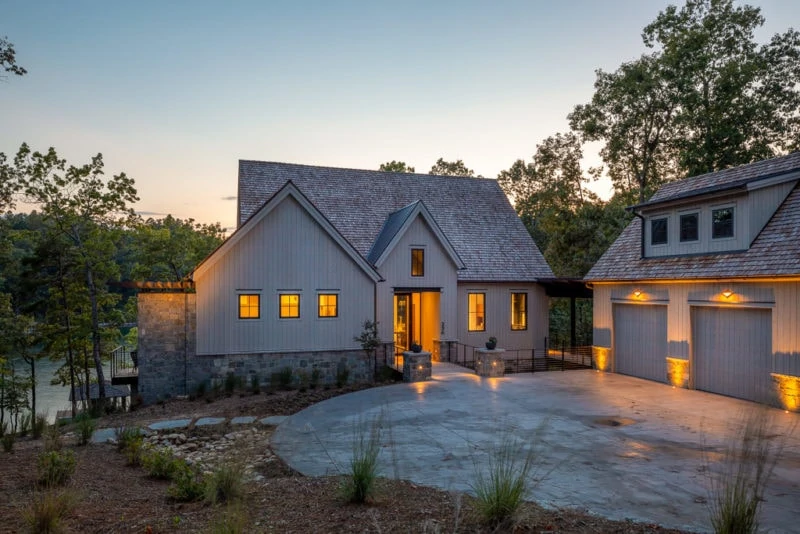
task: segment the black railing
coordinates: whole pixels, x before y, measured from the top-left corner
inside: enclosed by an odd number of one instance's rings
[[[129,350],[128,348],[120,346],[113,350],[111,354],[111,373],[112,383],[115,379],[119,380],[138,378],[138,354],[136,350]]]
[[[588,369],[593,367],[592,352],[592,346],[568,347],[564,346],[560,348],[506,350],[503,354],[505,373],[536,372],[577,369]],[[448,342],[446,349],[441,356],[442,361],[454,363],[470,369],[475,369],[477,347],[455,342]]]

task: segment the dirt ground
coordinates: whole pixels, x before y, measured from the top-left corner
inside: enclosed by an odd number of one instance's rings
[[[419,486],[406,481],[380,479],[377,495],[365,505],[347,504],[340,495],[341,477],[303,477],[277,459],[258,468],[258,479],[248,483],[245,500],[239,512],[245,523],[242,532],[296,533],[492,532],[478,521],[471,497]],[[167,495],[168,482],[150,479],[142,468],[127,466],[125,458],[113,444],[91,444],[81,447],[68,437],[66,446],[74,450],[77,460],[76,472],[65,489],[74,496],[77,504],[64,522],[64,531],[86,533],[174,533],[219,532],[215,527],[229,510],[220,505],[173,502]],[[322,400],[361,388],[359,387],[254,394],[243,393],[217,399],[177,400],[142,408],[132,412],[107,416],[99,421],[98,427],[144,426],[157,420],[206,416],[289,415]],[[43,441],[28,437],[18,439],[12,453],[0,452],[0,532],[29,532],[23,516],[32,501],[42,490],[36,486],[36,458],[44,448]],[[498,531],[523,533],[536,532],[614,533],[677,532],[652,525],[612,521],[569,510],[547,511],[532,503],[526,503],[514,525],[505,526]],[[263,454],[262,445],[253,443],[250,448],[237,449],[236,454],[244,456]]]

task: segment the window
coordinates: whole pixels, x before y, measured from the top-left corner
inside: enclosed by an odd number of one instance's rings
[[[280,294],[280,318],[299,318],[299,312],[300,294]]]
[[[712,239],[734,237],[734,207],[727,207],[729,208],[724,208],[712,210]]]
[[[485,293],[468,293],[468,331],[485,331]]]
[[[318,316],[322,318],[331,317],[338,317],[338,294],[318,294]]]
[[[668,243],[668,218],[651,219],[651,245],[659,245]]]
[[[511,293],[511,330],[527,330],[527,293]]]
[[[256,294],[240,294],[238,298],[239,300],[239,313],[238,317],[241,319],[258,319],[260,316],[260,295]]]
[[[680,215],[680,242],[697,241],[699,237],[698,228],[698,213]]]
[[[411,250],[411,276],[424,276],[424,249],[415,248]]]

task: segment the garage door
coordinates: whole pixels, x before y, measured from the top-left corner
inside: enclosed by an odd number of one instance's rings
[[[772,402],[771,365],[771,311],[763,309],[738,309],[707,307],[692,307],[692,321],[694,388],[702,390],[764,403]]]
[[[615,371],[621,373],[662,382],[666,382],[667,326],[667,307],[658,305],[637,305],[615,304],[613,313],[614,327],[614,345]]]

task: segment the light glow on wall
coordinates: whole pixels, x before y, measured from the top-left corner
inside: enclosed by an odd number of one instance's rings
[[[771,373],[774,381],[778,398],[784,408],[790,411],[798,411],[800,408],[800,377],[796,376]]]
[[[607,371],[610,362],[609,359],[610,352],[610,348],[593,346],[593,357],[595,364],[596,369],[599,371]]]
[[[674,387],[687,388],[690,374],[690,364],[689,360],[678,358],[673,358],[667,357],[667,376],[670,384]]]

